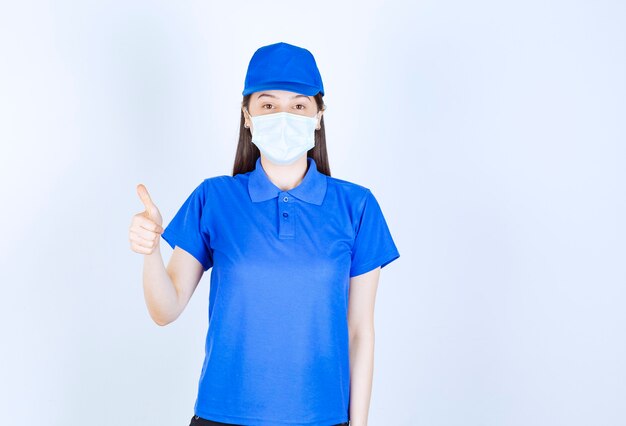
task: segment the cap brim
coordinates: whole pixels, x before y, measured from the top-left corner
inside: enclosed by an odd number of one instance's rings
[[[314,96],[321,92],[323,97],[324,93],[320,88],[300,83],[294,82],[270,82],[272,83],[257,84],[257,85],[245,88],[242,93],[244,96],[246,95],[265,90],[284,90],[289,91],[308,96]]]

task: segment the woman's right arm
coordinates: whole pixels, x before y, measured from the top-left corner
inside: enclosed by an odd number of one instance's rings
[[[169,264],[165,267],[160,250],[161,235],[163,231],[161,214],[151,199],[145,187],[140,184],[136,189],[147,210],[133,216],[129,232],[129,238],[132,250],[144,255],[143,281],[144,295],[149,314],[155,323],[162,326],[169,324],[178,318],[188,303],[203,274],[202,265],[190,254],[179,247],[174,248]]]
[[[177,246],[174,250],[166,270],[158,244],[153,253],[144,256],[143,283],[145,301],[152,319],[159,325],[164,326],[176,320],[185,308],[194,292],[203,274],[202,265],[189,253]]]

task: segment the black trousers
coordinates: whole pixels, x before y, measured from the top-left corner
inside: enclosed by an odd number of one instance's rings
[[[244,425],[239,425],[228,423],[217,422],[202,418],[198,416],[194,415],[191,420],[190,426],[242,426]],[[349,422],[339,424],[335,425],[328,425],[331,426],[348,426]]]

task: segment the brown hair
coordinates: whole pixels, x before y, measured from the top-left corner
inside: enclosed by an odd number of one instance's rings
[[[245,120],[243,111],[241,111],[239,137],[233,169],[232,175],[248,172],[254,170],[257,160],[260,156],[260,152],[257,146],[252,143],[252,137],[250,129],[244,127]],[[326,145],[324,119],[323,114],[320,123],[320,129],[315,131],[315,146],[307,152],[307,157],[313,158],[320,173],[331,176]],[[319,111],[325,108],[323,97],[320,92],[314,97]],[[249,104],[252,94],[248,94],[243,97],[242,105],[249,111]]]

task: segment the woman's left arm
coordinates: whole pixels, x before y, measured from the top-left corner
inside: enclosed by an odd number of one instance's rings
[[[350,356],[350,426],[367,426],[373,377],[375,333],[374,326],[374,314],[375,300],[381,268],[379,267],[373,270],[350,279],[348,317]]]

